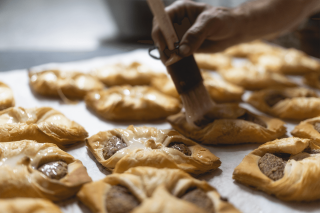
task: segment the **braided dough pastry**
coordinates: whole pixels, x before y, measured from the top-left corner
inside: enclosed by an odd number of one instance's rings
[[[300,87],[298,88],[282,88],[269,89],[256,92],[252,93],[247,102],[255,107],[259,110],[268,114],[284,119],[288,119],[301,120],[318,116],[320,115],[320,99],[315,91],[305,88]]]
[[[43,96],[60,97],[63,99],[68,98],[72,98],[83,99],[86,94],[91,91],[100,90],[104,88],[104,85],[96,78],[89,74],[73,71],[49,70],[39,72],[37,71],[29,71],[29,82],[31,87],[33,91]]]
[[[231,67],[227,69],[219,70],[220,75],[227,81],[244,88],[250,90],[258,90],[277,86],[288,87],[293,87],[298,85],[293,82],[288,78],[282,74],[276,73],[267,72],[263,67],[256,66],[249,62],[248,62],[243,65],[236,67]]]
[[[256,115],[247,110],[238,107],[232,110],[239,112],[235,113],[231,112],[229,113],[225,113],[226,115],[234,113],[234,117],[226,117],[221,114],[219,118],[215,119],[201,128],[198,128],[186,121],[185,113],[181,113],[167,117],[167,119],[174,129],[181,133],[181,134],[198,142],[205,144],[230,144],[253,143],[263,143],[283,136],[286,132],[286,128],[283,121],[276,119],[258,115]],[[221,105],[221,108],[228,108],[228,105]]]
[[[220,53],[212,54],[203,54],[199,53],[194,55],[196,61],[199,68],[203,69],[212,70],[216,70],[226,68],[231,66],[232,62],[232,61],[231,57],[225,54]]]
[[[62,213],[58,206],[57,206],[51,202],[45,199],[27,198],[14,198],[12,199],[0,199],[0,206],[1,212],[8,213]]]
[[[60,147],[65,147],[76,143],[83,142],[88,135],[84,128],[75,122],[68,119],[60,112],[49,107],[45,107],[33,108],[25,109],[21,107],[14,107],[1,111],[0,112],[0,142],[4,142],[22,140],[24,139],[35,140],[39,142],[48,142],[57,144]]]
[[[320,146],[320,117],[316,117],[314,118],[308,119],[303,121],[298,125],[291,131],[291,134],[296,137],[312,139],[313,143],[314,143],[319,146]]]
[[[11,107],[15,105],[14,96],[13,98],[13,93],[9,86],[4,83],[0,81],[0,110],[2,110]]]
[[[126,85],[124,86],[116,86],[105,90],[89,93],[85,98],[86,105],[100,116],[108,120],[121,121],[147,121],[166,118],[168,116],[176,113],[181,110],[181,103],[177,99],[164,94],[149,86],[132,86]]]
[[[98,133],[87,139],[87,146],[101,164],[108,169],[119,173],[123,172],[132,167],[141,166],[150,166],[160,168],[179,168],[189,173],[198,174],[204,173],[218,168],[221,163],[219,159],[208,150],[189,139],[186,138],[174,130],[164,130],[151,127],[135,127],[131,125],[126,129],[115,129]]]
[[[157,213],[177,212],[176,213],[227,213],[238,213],[239,211],[231,204],[225,201],[220,196],[216,190],[206,182],[195,179],[186,173],[178,169],[159,169],[148,167],[137,167],[129,170],[122,174],[113,174],[108,176],[101,180],[84,185],[77,195],[77,196],[84,204],[90,208],[93,213],[110,213],[119,212],[117,213],[128,212],[136,213],[140,212]]]
[[[304,75],[303,82],[307,85],[314,88],[320,89],[320,75],[317,73],[311,73]]]
[[[215,78],[211,76],[212,75],[208,72],[202,72],[202,76],[204,80],[204,84],[209,93],[209,94],[214,101],[219,103],[232,102],[238,102],[242,100],[241,98],[244,92],[244,89],[240,87],[230,83]],[[152,79],[151,85],[163,93],[174,97],[179,98],[179,95],[171,78],[165,75],[162,76],[157,78]]]
[[[87,173],[86,169],[79,160],[77,160],[67,153],[59,149],[56,145],[49,143],[38,143],[34,141],[24,140],[14,142],[0,143],[0,198],[27,197],[40,198],[44,198],[56,201],[61,201],[75,195],[84,183],[90,182],[91,180]]]
[[[293,137],[272,141],[260,146],[259,148],[253,151],[243,159],[243,160],[235,169],[232,178],[246,185],[255,187],[257,189],[273,195],[282,200],[291,201],[310,201],[320,199],[320,190],[316,190],[320,188],[319,174],[320,172],[320,147],[315,145],[308,139],[303,139]],[[265,157],[269,155],[269,159]]]

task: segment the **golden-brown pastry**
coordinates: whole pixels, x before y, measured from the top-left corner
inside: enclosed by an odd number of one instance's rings
[[[249,62],[248,62],[240,66],[235,67],[231,67],[227,69],[219,70],[220,75],[227,81],[239,86],[249,90],[258,90],[277,86],[288,87],[294,87],[298,85],[285,76],[279,73],[274,73],[268,72],[262,67],[256,66]]]
[[[157,213],[167,213],[171,212],[182,213],[227,213],[238,213],[239,211],[231,204],[225,201],[213,187],[206,182],[195,179],[181,170],[177,169],[159,169],[148,167],[135,167],[121,174],[113,174],[108,176],[101,180],[84,185],[76,196],[94,213],[116,213],[129,212],[136,213],[140,212]]]
[[[28,197],[41,198],[46,198],[55,201],[61,201],[75,195],[84,183],[90,182],[91,180],[87,173],[86,169],[79,160],[77,160],[69,154],[59,149],[56,145],[49,143],[38,143],[35,141],[23,140],[14,142],[0,143],[0,198]]]
[[[320,115],[320,99],[315,91],[305,88],[300,87],[296,88],[282,88],[268,89],[252,93],[247,102],[255,107],[259,110],[266,113],[279,118],[286,119],[301,120],[318,116]]]
[[[49,70],[39,72],[37,71],[29,71],[29,82],[31,87],[33,91],[39,94],[44,96],[59,97],[65,99],[65,97],[69,98],[73,98],[82,99],[89,92],[103,89],[104,85],[95,77],[89,74],[73,71]]]
[[[235,109],[241,113],[234,113],[235,117],[225,118],[222,114],[220,120],[219,118],[215,119],[201,128],[196,127],[186,121],[185,112],[170,116],[167,119],[174,129],[181,133],[181,134],[198,142],[205,144],[230,144],[253,143],[263,143],[283,136],[286,132],[286,128],[283,121],[276,119],[253,114],[247,110],[238,107]],[[229,105],[221,105],[221,108],[227,108]]]
[[[232,65],[232,61],[231,57],[225,54],[221,53],[212,54],[208,54],[196,53],[198,54],[194,54],[195,59],[199,67],[199,68],[203,69],[212,70],[216,70],[226,68]]]
[[[238,86],[216,78],[212,77],[212,75],[208,72],[205,71],[201,73],[204,80],[204,84],[209,93],[209,94],[214,101],[219,103],[232,102],[238,102],[242,100],[241,98],[244,92],[244,89]],[[179,98],[179,95],[177,91],[171,78],[165,75],[160,77],[152,79],[151,85],[163,93],[174,97]]]
[[[101,132],[88,138],[86,144],[89,149],[94,155],[97,160],[105,167],[110,170],[120,173],[125,171],[132,167],[141,166],[148,166],[160,168],[179,168],[189,173],[196,174],[204,173],[218,168],[221,163],[218,157],[212,154],[210,151],[191,140],[186,138],[174,130],[159,129],[152,127],[135,127],[131,125],[126,129],[117,129]]]
[[[291,137],[272,141],[262,145],[245,157],[241,163],[235,168],[232,178],[246,185],[252,186],[257,189],[273,195],[282,200],[291,201],[310,201],[320,199],[320,191],[318,190],[320,187],[319,175],[320,171],[320,147],[316,146],[308,139],[302,139],[294,137]]]
[[[291,134],[296,137],[312,139],[312,140],[316,145],[320,146],[320,117],[317,117],[309,119],[303,121],[298,125],[291,131]]]
[[[116,86],[100,91],[89,93],[85,98],[86,105],[100,116],[108,120],[121,121],[147,121],[166,118],[168,116],[176,113],[181,110],[181,103],[177,99],[162,93],[150,86],[132,86],[126,85],[124,86]]]
[[[309,86],[315,88],[320,89],[320,74],[318,73],[310,73],[305,75],[304,74],[303,81],[304,83]]]
[[[157,73],[153,71],[148,67],[137,62],[134,62],[128,65],[127,65],[120,63],[107,66],[95,70],[91,73],[95,76],[106,85],[110,87],[110,86],[129,85],[133,86],[138,85],[149,85],[151,81],[151,79],[165,74],[161,73]]]
[[[13,98],[13,93],[9,86],[4,83],[0,81],[0,110],[2,110],[11,107],[15,105],[14,96]]]
[[[0,199],[0,206],[1,212],[6,213],[62,213],[58,206],[57,206],[48,200],[44,199],[34,198],[13,198],[11,199]]]
[[[34,140],[41,142],[48,142],[57,144],[60,147],[65,147],[76,143],[83,142],[88,135],[88,134],[84,128],[75,122],[70,120],[60,112],[49,107],[45,107],[33,108],[25,109],[21,107],[13,107],[5,110],[0,111],[0,142],[5,142],[21,140],[25,139]]]

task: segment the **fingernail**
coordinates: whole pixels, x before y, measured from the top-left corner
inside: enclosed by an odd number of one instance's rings
[[[182,44],[179,48],[179,54],[183,56],[187,56],[188,55],[190,51],[190,47],[188,45],[184,44]]]

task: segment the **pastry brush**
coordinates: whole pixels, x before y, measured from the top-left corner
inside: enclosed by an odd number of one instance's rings
[[[167,46],[171,53],[170,57],[165,64],[167,70],[170,75],[181,98],[185,109],[187,122],[198,126],[202,126],[208,122],[208,119],[205,115],[213,109],[214,104],[208,92],[204,86],[201,74],[193,55],[187,57],[181,58],[176,52],[179,41],[172,23],[168,15],[165,11],[162,0],[147,0],[150,8],[159,25],[159,27],[166,41]]]

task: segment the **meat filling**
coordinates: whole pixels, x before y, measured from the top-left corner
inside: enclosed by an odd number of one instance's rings
[[[205,210],[209,213],[214,213],[214,206],[211,200],[202,189],[197,188],[190,190],[189,190],[180,198],[186,201],[190,202],[201,208]]]
[[[271,179],[275,181],[280,179],[282,178],[284,174],[284,170],[286,163],[286,161],[281,158],[276,156],[276,155],[268,153],[267,153],[259,160],[258,165],[262,173],[263,173]]]
[[[118,185],[115,185],[111,187],[106,196],[106,208],[108,213],[126,213],[130,212],[141,203],[139,201],[126,187]]]
[[[314,124],[314,129],[318,131],[320,134],[320,123],[318,122]]]
[[[268,106],[272,107],[278,103],[279,102],[287,98],[286,96],[280,93],[272,93],[268,95],[265,98],[265,102],[266,102]]]
[[[189,150],[188,146],[181,142],[173,142],[169,144],[169,147],[177,150],[183,153],[188,156],[192,156],[190,155],[192,154],[190,148]]]
[[[37,169],[41,172],[48,177],[52,179],[59,180],[65,176],[67,175],[68,171],[68,167],[67,163],[66,163],[62,161],[54,161],[56,162],[52,162],[44,164],[40,167]]]
[[[103,155],[104,159],[108,159],[112,156],[118,151],[126,147],[127,147],[127,145],[121,138],[114,136],[110,138],[104,146],[103,149]]]
[[[250,113],[246,112],[246,113],[239,117],[238,119],[240,119],[255,123],[263,127],[267,128],[267,126],[265,122],[256,116]]]

